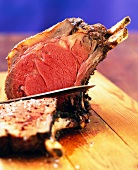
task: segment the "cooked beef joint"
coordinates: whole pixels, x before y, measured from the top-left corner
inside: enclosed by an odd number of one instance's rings
[[[91,25],[86,24],[82,19],[78,18],[65,19],[65,20],[45,31],[27,39],[17,44],[9,54],[7,58],[8,60],[8,73],[5,84],[5,90],[8,99],[17,98],[59,89],[74,86],[83,85],[88,83],[91,74],[93,74],[99,62],[105,58],[107,54],[107,52],[127,38],[128,34],[126,27],[130,22],[130,18],[126,17],[110,29],[106,29],[103,25],[99,24]],[[19,152],[37,151],[44,150],[55,156],[62,157],[62,146],[55,140],[56,132],[66,128],[84,128],[89,121],[89,117],[92,111],[89,102],[90,98],[88,95],[86,91],[60,96],[61,97],[43,99],[12,102],[8,104],[0,104],[0,153],[2,154],[8,151]]]
[[[66,19],[56,25],[45,31],[27,39],[21,42],[9,53],[8,57],[8,74],[5,85],[5,90],[8,99],[31,95],[44,92],[72,86],[79,85],[87,84],[90,76],[94,71],[98,63],[106,57],[107,52],[113,48],[122,41],[127,38],[127,30],[125,27],[130,21],[129,17],[126,17],[116,25],[110,29],[106,29],[103,25],[99,24],[91,25],[86,24],[82,19],[78,18],[74,18]]]

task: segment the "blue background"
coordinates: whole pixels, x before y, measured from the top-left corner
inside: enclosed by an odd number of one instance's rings
[[[73,17],[79,17],[85,20],[88,24],[100,23],[104,25],[108,28],[113,25],[124,17],[129,15],[132,21],[128,28],[131,30],[136,31],[138,30],[138,0],[0,0],[0,32],[39,32],[66,18]]]

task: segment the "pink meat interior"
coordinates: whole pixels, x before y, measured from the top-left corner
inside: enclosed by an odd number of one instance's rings
[[[54,43],[47,43],[43,45],[41,43],[41,47],[40,49],[40,44],[34,46],[27,54],[25,53],[22,55],[12,70],[11,74],[13,74],[13,76],[9,75],[14,78],[13,85],[12,94],[15,94],[15,97],[17,97],[36,94],[49,91],[56,90],[62,88],[73,86],[76,80],[76,79],[81,63],[86,60],[88,52],[76,41],[74,45],[70,51],[68,48],[63,47],[58,44]]]

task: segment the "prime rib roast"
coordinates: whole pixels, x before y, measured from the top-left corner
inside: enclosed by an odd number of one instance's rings
[[[128,37],[128,33],[126,27],[130,22],[130,17],[126,17],[110,29],[106,29],[103,25],[99,24],[89,25],[79,18],[69,18],[42,32],[36,35],[24,40],[15,46],[12,51],[8,55],[8,73],[5,84],[5,92],[7,96],[7,99],[14,99],[37,94],[74,86],[86,85],[99,62],[105,58],[108,52]],[[21,100],[0,104],[0,154],[3,155],[10,152],[33,152],[37,151],[48,152],[54,156],[62,157],[62,146],[56,140],[57,133],[63,129],[67,128],[83,128],[89,121],[89,117],[91,113],[92,109],[89,103],[90,97],[88,96],[87,90],[59,96],[37,99]]]

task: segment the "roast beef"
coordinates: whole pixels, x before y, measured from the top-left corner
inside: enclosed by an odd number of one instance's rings
[[[126,17],[117,24],[110,29],[106,29],[103,25],[99,24],[89,25],[85,23],[82,19],[78,18],[74,18],[66,19],[63,21],[45,31],[27,39],[17,44],[9,54],[7,58],[8,60],[8,74],[5,85],[5,90],[8,99],[31,95],[72,86],[87,84],[90,76],[95,70],[98,63],[106,57],[108,51],[127,38],[128,34],[125,26],[129,24],[131,18]]]
[[[7,58],[8,60],[8,75],[5,84],[5,90],[8,99],[12,99],[41,93],[73,86],[83,85],[87,84],[91,74],[93,74],[99,62],[103,60],[106,56],[108,51],[110,50],[127,38],[128,34],[127,29],[124,27],[129,24],[130,18],[126,17],[110,29],[106,29],[103,25],[99,24],[91,25],[86,24],[81,18],[74,18],[66,19],[56,25],[45,31],[27,39],[17,44],[9,54]],[[61,146],[55,139],[56,132],[65,128],[72,128],[76,127],[83,128],[89,121],[89,116],[92,110],[89,101],[90,99],[86,92],[78,92],[71,95],[65,95],[61,97],[33,100],[18,101],[0,105],[0,146],[1,154],[8,151],[21,152],[40,151],[45,150],[55,156],[62,156],[62,151]],[[56,102],[58,103],[56,107]]]
[[[0,154],[1,156],[6,154],[12,151],[14,152],[18,152],[33,151],[40,150],[44,147],[44,143],[43,140],[47,137],[45,136],[49,136],[51,125],[53,114],[55,113],[56,107],[56,99],[52,98],[47,98],[49,99],[43,99],[35,100],[35,99],[23,101],[14,102],[7,104],[1,104],[0,107]],[[41,140],[38,139],[40,138]]]
[[[59,134],[61,134],[61,130],[65,129],[74,128],[83,128],[89,121],[89,116],[92,111],[85,97],[84,104],[83,107],[81,97],[77,98],[76,99],[75,94],[73,94],[74,101],[73,106],[70,100],[66,103],[68,112],[57,111],[56,107],[57,99],[55,98],[51,98],[35,99],[31,96],[29,100],[22,98],[17,101],[11,101],[1,102],[0,107],[0,156],[5,156],[12,153],[36,153],[34,152],[41,153],[48,153],[56,157],[60,157],[63,155],[62,146],[58,143],[57,139],[59,138]],[[87,86],[86,90],[91,87],[92,86]],[[77,96],[77,91],[76,94]],[[53,92],[52,95],[53,97]],[[69,93],[68,95],[69,98]]]

